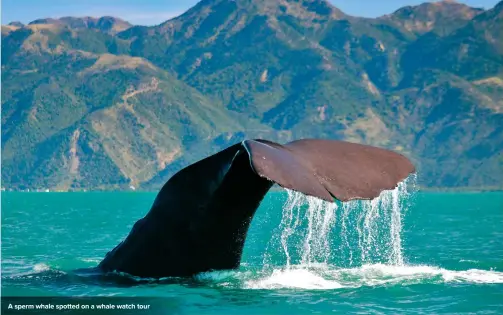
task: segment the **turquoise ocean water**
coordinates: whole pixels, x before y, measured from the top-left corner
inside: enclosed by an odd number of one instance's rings
[[[20,193],[2,192],[2,296],[139,296],[167,298],[172,314],[309,314],[313,313],[410,314],[451,314],[468,313],[503,314],[503,193],[409,193],[402,186],[391,192],[385,192],[377,200],[342,204],[331,204],[290,192],[272,192],[268,194],[256,214],[248,235],[240,270],[203,273],[191,279],[172,281],[168,279],[159,283],[140,282],[128,285],[90,281],[86,276],[72,273],[74,269],[94,266],[127,235],[134,222],[147,212],[155,197],[155,193]]]

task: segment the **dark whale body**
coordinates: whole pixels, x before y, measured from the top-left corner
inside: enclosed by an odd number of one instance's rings
[[[97,268],[104,272],[117,271],[136,276],[153,278],[190,276],[202,272],[212,270],[233,269],[239,266],[246,235],[251,221],[263,198],[274,183],[286,188],[329,201],[336,199],[343,201],[355,199],[374,199],[382,191],[394,188],[416,169],[406,157],[394,152],[369,146],[340,141],[305,139],[282,145],[264,140],[246,140],[191,165],[176,173],[163,187],[157,196],[149,213],[143,218],[136,222],[127,238],[106,255]]]

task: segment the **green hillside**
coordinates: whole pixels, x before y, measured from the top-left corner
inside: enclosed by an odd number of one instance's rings
[[[411,158],[418,167],[419,184],[432,188],[446,188],[503,189],[503,2],[486,11],[447,1],[403,8],[391,14],[375,19],[348,16],[324,0],[203,0],[183,15],[154,27],[135,26],[116,18],[84,18],[40,19],[27,25],[12,23],[2,27],[2,186],[11,189],[127,189],[131,186],[156,190],[175,172],[186,165],[245,138],[261,137],[282,142],[305,137],[334,138],[386,147],[401,152]]]

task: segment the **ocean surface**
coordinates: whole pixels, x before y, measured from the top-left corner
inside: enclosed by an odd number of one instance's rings
[[[148,212],[156,194],[135,192],[73,193],[25,193],[3,192],[1,196],[2,224],[2,253],[1,280],[2,296],[89,296],[162,297],[165,304],[163,314],[325,314],[329,313],[392,314],[503,314],[503,193],[436,193],[410,192],[402,185],[393,191],[385,192],[376,200],[345,203],[328,203],[289,191],[269,193],[258,210],[249,231],[240,269],[233,271],[219,271],[200,274],[191,279],[167,279],[157,282],[120,275],[115,276],[126,281],[99,281],[73,271],[78,268],[93,267],[127,235],[135,221]]]

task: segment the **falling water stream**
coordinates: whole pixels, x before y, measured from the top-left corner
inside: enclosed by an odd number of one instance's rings
[[[382,192],[379,197],[372,200],[357,200],[344,203],[336,202],[328,202],[293,191],[287,190],[288,198],[283,209],[282,219],[279,228],[273,237],[272,242],[279,239],[286,259],[285,264],[286,268],[290,268],[294,263],[307,267],[322,264],[335,263],[345,266],[352,266],[376,263],[381,263],[398,266],[404,264],[401,235],[402,223],[402,217],[406,209],[406,202],[410,195],[407,190],[408,184],[405,180],[395,190]]]
[[[412,176],[400,183],[394,190],[384,191],[376,198],[372,200],[356,200],[344,203],[338,202],[328,202],[293,191],[287,190],[288,196],[283,208],[281,223],[274,233],[265,252],[263,262],[264,269],[278,270],[278,264],[277,253],[275,266],[271,266],[271,258],[276,250],[282,251],[284,258],[282,270],[318,268],[333,266],[344,268],[360,267],[367,265],[380,264],[390,266],[404,266],[401,235],[402,227],[402,218],[407,209],[411,194],[407,191],[415,188],[415,177]]]

